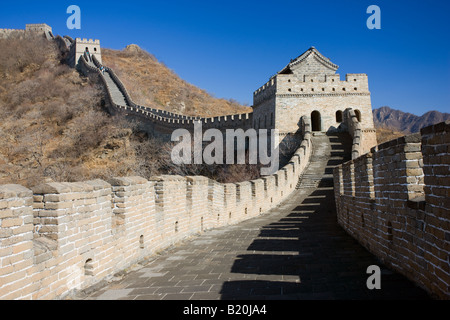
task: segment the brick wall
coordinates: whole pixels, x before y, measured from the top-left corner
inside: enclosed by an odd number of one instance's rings
[[[250,181],[222,184],[204,177],[158,176],[147,179],[139,177],[118,177],[105,181],[101,180],[67,183],[44,183],[30,190],[18,185],[0,185],[0,299],[57,299],[69,295],[75,290],[81,290],[111,277],[116,273],[143,259],[188,237],[212,228],[237,223],[266,212],[280,203],[295,189],[296,183],[309,161],[311,150],[310,124],[305,123],[302,144],[288,164],[273,175]]]
[[[253,93],[253,127],[258,128],[276,128],[283,132],[295,132],[299,129],[298,121],[301,116],[311,117],[312,111],[318,111],[320,115],[320,131],[347,131],[337,114],[343,114],[346,109],[351,108],[359,111],[359,125],[363,130],[370,129],[375,132],[373,121],[370,93],[368,87],[368,79],[366,74],[346,74],[345,81],[341,81],[339,74],[319,74],[299,76],[295,74],[278,74]]]
[[[336,167],[334,171],[334,181],[338,223],[370,251],[379,257],[383,262],[404,275],[428,291],[433,296],[440,299],[450,299],[450,177],[449,173],[450,153],[450,122],[448,121],[422,129],[420,134],[414,134],[396,139],[374,147],[370,152]]]

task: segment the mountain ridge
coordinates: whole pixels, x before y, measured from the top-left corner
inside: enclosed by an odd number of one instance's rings
[[[400,132],[407,134],[419,132],[421,128],[434,124],[445,121],[450,119],[450,113],[444,113],[434,110],[428,111],[420,116],[414,114],[391,108],[388,105],[372,110],[375,128],[382,128]]]

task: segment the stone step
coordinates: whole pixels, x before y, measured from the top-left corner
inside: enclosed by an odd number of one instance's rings
[[[352,142],[344,135],[340,134],[330,135],[320,132],[313,133],[312,139],[313,145],[313,154],[311,155],[310,162],[304,173],[297,183],[296,189],[307,188],[333,188],[333,180],[332,169],[336,164],[348,160],[349,145],[349,141]],[[332,164],[328,164],[330,160],[332,160]]]
[[[123,106],[127,106],[128,104],[127,103],[124,95],[119,88],[115,83],[108,72],[105,72],[103,75],[108,89],[110,93],[112,99],[115,104]]]

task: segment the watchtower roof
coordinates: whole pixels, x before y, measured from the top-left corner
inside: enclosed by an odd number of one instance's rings
[[[284,74],[299,73],[303,74],[322,73],[335,73],[339,66],[331,62],[328,58],[323,55],[313,46],[296,58],[291,60],[288,65],[278,72],[278,74]]]

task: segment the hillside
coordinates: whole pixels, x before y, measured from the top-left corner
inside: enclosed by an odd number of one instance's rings
[[[9,38],[0,40],[0,114],[0,184],[19,184],[30,187],[46,181],[80,181],[99,178],[107,180],[111,177],[137,175],[147,178],[160,174],[203,175],[224,182],[236,182],[255,177],[259,172],[252,167],[243,165],[217,166],[192,165],[188,166],[174,166],[170,157],[171,145],[150,137],[138,130],[136,125],[122,118],[109,115],[101,106],[101,91],[97,84],[82,76],[75,70],[62,63],[63,58],[54,44],[42,38],[33,38],[27,39]],[[165,81],[155,84],[156,88],[147,90],[163,101],[166,93],[168,102],[175,103],[176,99],[170,99],[170,95],[180,89],[178,97],[182,96],[188,107],[201,109],[207,114],[207,107],[216,106],[228,111],[236,112],[242,108],[231,102],[215,99],[178,78],[167,69],[162,68],[151,69],[153,75],[146,78],[144,65],[153,59],[150,55],[142,51],[133,51],[129,48],[125,52],[110,51],[109,61],[115,61],[115,66],[131,64],[136,68],[136,79],[146,81],[153,77],[156,72]],[[149,99],[153,96],[143,94],[142,99]],[[128,88],[139,87],[125,82]]]
[[[113,69],[124,84],[134,102],[141,105],[165,110],[186,115],[208,117],[230,114],[251,112],[253,108],[243,106],[232,100],[221,99],[215,98],[205,91],[183,80],[153,56],[136,45],[130,45],[122,50],[102,49],[102,58],[104,65]]]
[[[30,187],[44,181],[77,181],[96,178],[105,178],[112,175],[126,175],[139,172],[139,158],[136,151],[137,139],[133,134],[132,125],[110,116],[100,108],[100,91],[97,85],[82,77],[73,69],[59,62],[62,57],[54,44],[42,38],[18,39],[0,39],[0,116],[2,120],[0,124],[0,184],[15,183]]]
[[[404,133],[397,131],[384,128],[376,128],[377,143],[380,144],[400,137],[405,135]]]
[[[392,109],[389,107],[385,106],[374,110],[373,111],[373,115],[374,123],[376,128],[382,128],[399,132],[406,134],[419,132],[421,128],[444,121],[450,119],[450,113],[443,113],[436,111],[429,111],[421,116],[419,116],[409,113],[403,112],[399,110]]]

